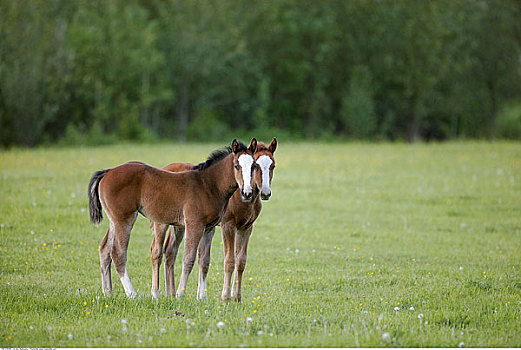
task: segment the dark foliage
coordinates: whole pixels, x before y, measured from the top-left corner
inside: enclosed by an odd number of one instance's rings
[[[0,145],[77,144],[99,144],[125,140],[148,142],[158,139],[222,141],[235,137],[255,136],[322,139],[414,140],[497,137],[515,137],[508,130],[521,130],[521,118],[511,114],[521,103],[521,7],[516,0],[365,1],[308,1],[286,0],[271,2],[260,0],[216,1],[150,0],[8,1],[0,1]]]

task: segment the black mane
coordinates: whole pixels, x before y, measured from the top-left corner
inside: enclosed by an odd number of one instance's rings
[[[225,158],[227,156],[232,153],[232,146],[228,146],[221,149],[213,151],[208,157],[206,161],[191,167],[192,170],[198,170],[200,171],[205,169]],[[247,150],[247,148],[242,142],[238,141],[238,151]]]

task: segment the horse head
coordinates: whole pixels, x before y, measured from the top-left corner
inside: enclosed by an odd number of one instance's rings
[[[273,138],[271,142],[268,146],[261,142],[258,143],[257,149],[254,155],[255,163],[255,177],[254,182],[256,186],[260,189],[261,199],[264,200],[269,200],[271,193],[271,181],[273,176],[273,172],[275,167],[275,160],[273,155],[277,147],[277,139]]]
[[[252,183],[254,167],[255,162],[253,156],[257,148],[257,139],[252,138],[249,146],[247,147],[243,144],[235,139],[233,141],[231,147],[233,155],[234,172],[236,181],[240,191],[242,200],[247,202],[252,200],[253,196],[253,190]]]

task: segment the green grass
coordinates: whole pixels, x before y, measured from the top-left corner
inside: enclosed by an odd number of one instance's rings
[[[272,185],[273,195],[258,220],[251,238],[242,304],[220,302],[223,255],[219,228],[213,241],[212,262],[208,278],[208,302],[195,301],[197,269],[190,276],[187,296],[179,301],[162,296],[157,302],[150,297],[151,271],[149,247],[152,239],[147,220],[140,216],[132,232],[128,260],[128,272],[140,297],[128,301],[113,269],[114,298],[106,299],[102,296],[97,247],[106,230],[107,219],[97,228],[88,219],[87,184],[94,171],[137,159],[159,167],[174,161],[202,161],[217,145],[129,145],[88,148],[13,150],[0,152],[0,316],[0,347],[244,347],[356,347],[360,346],[443,347],[519,346],[521,342],[520,322],[521,316],[521,145],[517,143],[375,144],[297,144],[281,142],[276,153],[277,165]],[[161,289],[164,294],[164,277],[161,273]],[[175,273],[180,276],[180,258]]]

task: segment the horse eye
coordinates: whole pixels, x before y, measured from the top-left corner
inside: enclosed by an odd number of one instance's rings
[[[240,166],[239,165],[235,165],[235,169],[238,170],[240,169]]]

